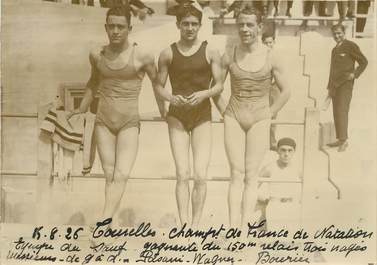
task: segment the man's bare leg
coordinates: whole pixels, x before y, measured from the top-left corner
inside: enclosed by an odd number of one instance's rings
[[[242,202],[242,226],[243,228],[247,227],[247,223],[255,221],[253,218],[257,197],[258,173],[259,168],[265,156],[266,151],[269,149],[269,132],[271,121],[270,119],[266,119],[258,122],[253,125],[248,131],[246,135],[246,147],[245,166],[246,170],[245,179],[245,184]]]
[[[241,206],[243,186],[244,179],[245,165],[245,133],[241,128],[238,122],[233,118],[225,115],[224,120],[224,136],[226,153],[229,161],[231,178],[229,185],[228,196],[229,217],[230,227],[240,227]]]
[[[193,153],[194,175],[194,184],[191,197],[192,203],[192,228],[197,229],[201,218],[206,197],[207,189],[207,183],[206,183],[208,167],[211,154],[212,142],[212,126],[210,120],[194,128],[191,134],[191,142]]]
[[[105,125],[101,124],[96,124],[95,126],[96,142],[101,163],[104,172],[105,178],[105,203],[102,214],[99,221],[103,221],[104,220],[113,216],[106,215],[105,212],[106,207],[109,201],[108,196],[109,198],[109,186],[113,179],[114,173],[115,164],[116,144],[116,136],[110,132],[110,131]]]
[[[104,212],[104,218],[110,217],[112,218],[118,209],[124,192],[129,175],[133,167],[136,157],[138,149],[138,142],[139,128],[135,127],[128,128],[122,129],[118,132],[116,146],[115,161],[114,172],[113,177],[111,181],[106,181],[106,194]]]
[[[176,188],[176,196],[177,204],[181,225],[185,223],[189,224],[188,220],[189,212],[189,204],[190,192],[189,187],[190,165],[189,155],[190,137],[188,132],[184,128],[180,121],[174,117],[168,116],[167,120],[169,127],[169,136],[171,148],[173,156],[175,162],[177,179]]]

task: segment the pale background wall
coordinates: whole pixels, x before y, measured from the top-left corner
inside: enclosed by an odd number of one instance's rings
[[[103,27],[105,10],[101,9],[25,0],[7,0],[3,2],[2,47],[2,114],[32,114],[37,112],[38,107],[52,101],[60,84],[66,82],[85,82],[89,74],[88,50],[107,42]],[[356,83],[350,117],[350,150],[344,154],[331,153],[332,165],[335,169],[334,178],[345,197],[339,201],[326,202],[327,207],[322,204],[313,204],[312,212],[321,216],[330,222],[334,219],[348,223],[361,218],[371,226],[375,225],[375,186],[376,162],[373,156],[376,146],[376,122],[375,43],[372,39],[353,39],[369,59],[369,67]],[[103,181],[96,179],[78,179],[69,185],[56,184],[52,190],[41,190],[35,176],[5,176],[2,182],[6,221],[20,223],[47,220],[52,223],[81,223],[95,217],[93,209],[98,209],[102,202]],[[279,114],[279,119],[303,120],[305,107],[313,106],[313,102],[306,97],[309,85],[314,96],[319,102],[325,97],[331,50],[334,45],[327,28],[321,27],[319,32],[310,31],[303,34],[300,53],[300,38],[296,35],[298,27],[293,25],[288,31],[284,28],[278,28],[283,34],[277,37],[276,49],[280,50],[289,66],[287,71],[292,87],[292,97],[286,107]],[[174,180],[158,181],[132,180],[128,185],[121,213],[127,216],[134,216],[136,223],[146,218],[162,225],[176,223],[177,219],[174,195]],[[37,172],[38,127],[36,119],[2,117],[2,172]],[[132,177],[155,178],[174,175],[174,166],[170,151],[166,125],[159,123],[143,123],[140,138],[141,144]],[[135,22],[133,37],[157,55],[165,47],[178,38],[173,19],[157,15],[143,23]],[[210,182],[203,222],[217,223],[226,222],[226,182]],[[209,176],[228,177],[228,167],[223,146],[223,132],[221,124],[214,124],[213,154]],[[149,81],[145,80],[140,98],[140,113],[158,113]],[[302,161],[303,128],[281,125],[278,129],[278,136],[292,135],[298,142],[297,161]],[[327,161],[324,153],[318,153],[318,175],[327,174]],[[221,50],[225,50],[226,36],[217,35],[210,38]],[[331,111],[321,114],[321,122],[331,121]],[[352,216],[348,215],[346,206],[350,204],[353,210]],[[153,3],[155,8],[163,10],[165,5]],[[224,94],[229,95],[230,87],[227,81]],[[155,202],[163,203],[165,211],[161,211]],[[266,160],[273,160],[274,154],[270,153]],[[123,216],[123,224],[129,223]],[[362,190],[362,195],[354,195]],[[332,211],[335,206],[340,211]],[[298,3],[294,12],[300,8]],[[214,116],[219,116],[214,109]]]

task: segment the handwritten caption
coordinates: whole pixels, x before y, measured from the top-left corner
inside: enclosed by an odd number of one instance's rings
[[[249,224],[247,230],[241,230],[237,228],[227,228],[223,225],[203,230],[194,230],[185,225],[167,230],[153,228],[150,223],[141,223],[138,227],[130,228],[111,228],[112,219],[107,219],[97,223],[93,228],[83,227],[57,227],[37,226],[33,228],[29,235],[23,235],[10,243],[5,258],[9,260],[52,262],[62,262],[76,264],[108,263],[112,264],[141,263],[168,263],[172,264],[183,263],[195,264],[242,263],[248,262],[258,264],[283,263],[308,263],[318,261],[325,261],[327,255],[338,256],[345,259],[355,255],[362,255],[368,252],[368,242],[373,240],[374,233],[357,227],[344,229],[331,225],[309,232],[302,228],[291,232],[286,229],[272,230],[264,230],[265,222]]]

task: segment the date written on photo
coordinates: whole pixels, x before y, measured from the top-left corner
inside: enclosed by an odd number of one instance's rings
[[[249,223],[247,229],[227,228],[223,225],[202,230],[192,229],[185,225],[168,229],[156,229],[149,223],[141,223],[138,227],[126,228],[114,228],[110,226],[112,219],[106,219],[91,227],[74,227],[66,226],[56,227],[38,226],[32,227],[29,234],[21,235],[15,235],[13,239],[6,242],[8,247],[2,256],[2,260],[26,261],[62,262],[80,264],[97,263],[169,263],[173,264],[182,263],[200,264],[241,263],[269,264],[274,263],[298,263],[325,262],[328,257],[340,257],[344,259],[364,259],[368,265],[373,263],[367,263],[373,253],[374,232],[357,227],[342,228],[332,225],[322,227],[310,232],[302,228],[291,231],[283,228],[276,230],[264,230],[265,220],[258,223]]]

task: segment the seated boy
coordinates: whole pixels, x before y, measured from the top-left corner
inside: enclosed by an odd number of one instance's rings
[[[296,144],[294,140],[290,138],[281,138],[277,144],[277,149],[278,159],[266,165],[260,172],[260,182],[258,189],[258,200],[256,208],[256,211],[261,211],[260,221],[264,220],[268,220],[268,229],[271,229],[272,223],[270,222],[273,218],[276,222],[280,226],[290,220],[296,215],[296,213],[288,214],[292,209],[293,203],[297,206],[300,200],[301,192],[301,173],[298,167],[292,162],[296,149]],[[287,218],[288,216],[289,220],[282,220]]]

